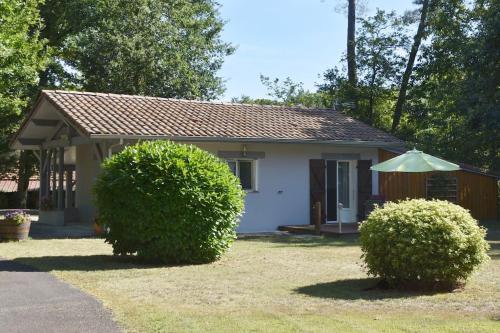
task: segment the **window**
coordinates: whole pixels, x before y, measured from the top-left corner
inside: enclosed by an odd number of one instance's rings
[[[456,202],[458,193],[457,184],[457,178],[452,176],[441,174],[435,174],[428,177],[426,182],[427,198],[430,199],[434,199],[447,200],[451,202]]]
[[[228,160],[227,162],[230,169],[240,180],[241,185],[244,190],[256,190],[255,173],[255,160]]]
[[[344,208],[350,208],[350,199],[349,168],[349,162],[339,161],[338,164],[338,176],[337,174],[338,182],[338,189],[339,203],[342,203]]]

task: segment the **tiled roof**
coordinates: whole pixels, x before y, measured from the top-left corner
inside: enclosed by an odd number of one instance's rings
[[[17,192],[17,187],[18,185],[17,180],[17,176],[14,174],[8,174],[0,178],[0,192],[9,192],[7,193]],[[29,181],[28,190],[29,191],[34,191],[39,189],[39,181],[38,177],[31,177]]]
[[[332,109],[312,109],[293,107],[267,106],[216,102],[207,102],[124,95],[80,92],[54,91],[43,91],[41,95],[46,97],[85,134],[92,136],[109,135],[180,138],[251,140],[267,142],[278,141],[336,141],[377,142],[401,144],[403,143],[391,135],[367,125]]]

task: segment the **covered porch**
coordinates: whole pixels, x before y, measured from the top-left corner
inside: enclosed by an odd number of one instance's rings
[[[49,225],[64,226],[81,224],[92,225],[95,217],[95,210],[92,200],[92,185],[100,170],[100,165],[104,159],[123,144],[123,140],[104,140],[94,139],[73,121],[46,99],[41,99],[22,125],[21,129],[11,145],[14,150],[32,150],[39,160],[39,178],[40,182],[39,197],[39,214],[38,223],[42,225]]]

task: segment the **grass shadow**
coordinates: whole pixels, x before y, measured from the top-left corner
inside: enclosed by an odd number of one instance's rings
[[[486,239],[490,241],[500,241],[500,221],[480,221],[479,224],[487,229],[487,232]]]
[[[328,299],[351,300],[374,300],[393,299],[415,297],[425,295],[432,295],[440,292],[434,292],[424,291],[420,292],[416,291],[405,291],[393,289],[382,289],[377,287],[380,280],[375,278],[361,278],[359,279],[347,279],[324,283],[320,283],[312,285],[300,287],[294,290],[296,293],[319,298]]]
[[[53,271],[97,271],[112,270],[135,269],[144,269],[160,267],[167,267],[167,265],[162,265],[145,263],[133,257],[124,257],[108,255],[91,255],[87,256],[53,256],[31,257],[22,257],[11,260],[15,265],[0,264],[0,271],[22,271],[22,266],[33,267],[39,270],[48,272]]]

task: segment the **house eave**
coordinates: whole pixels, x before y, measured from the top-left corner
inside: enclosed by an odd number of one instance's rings
[[[126,140],[166,140],[190,142],[217,142],[240,143],[278,143],[301,144],[329,144],[347,146],[380,147],[404,147],[404,142],[368,141],[344,140],[332,140],[310,139],[275,138],[260,138],[238,137],[213,137],[191,136],[176,136],[154,135],[124,135],[102,134],[91,134],[89,139],[96,140],[123,139]]]

